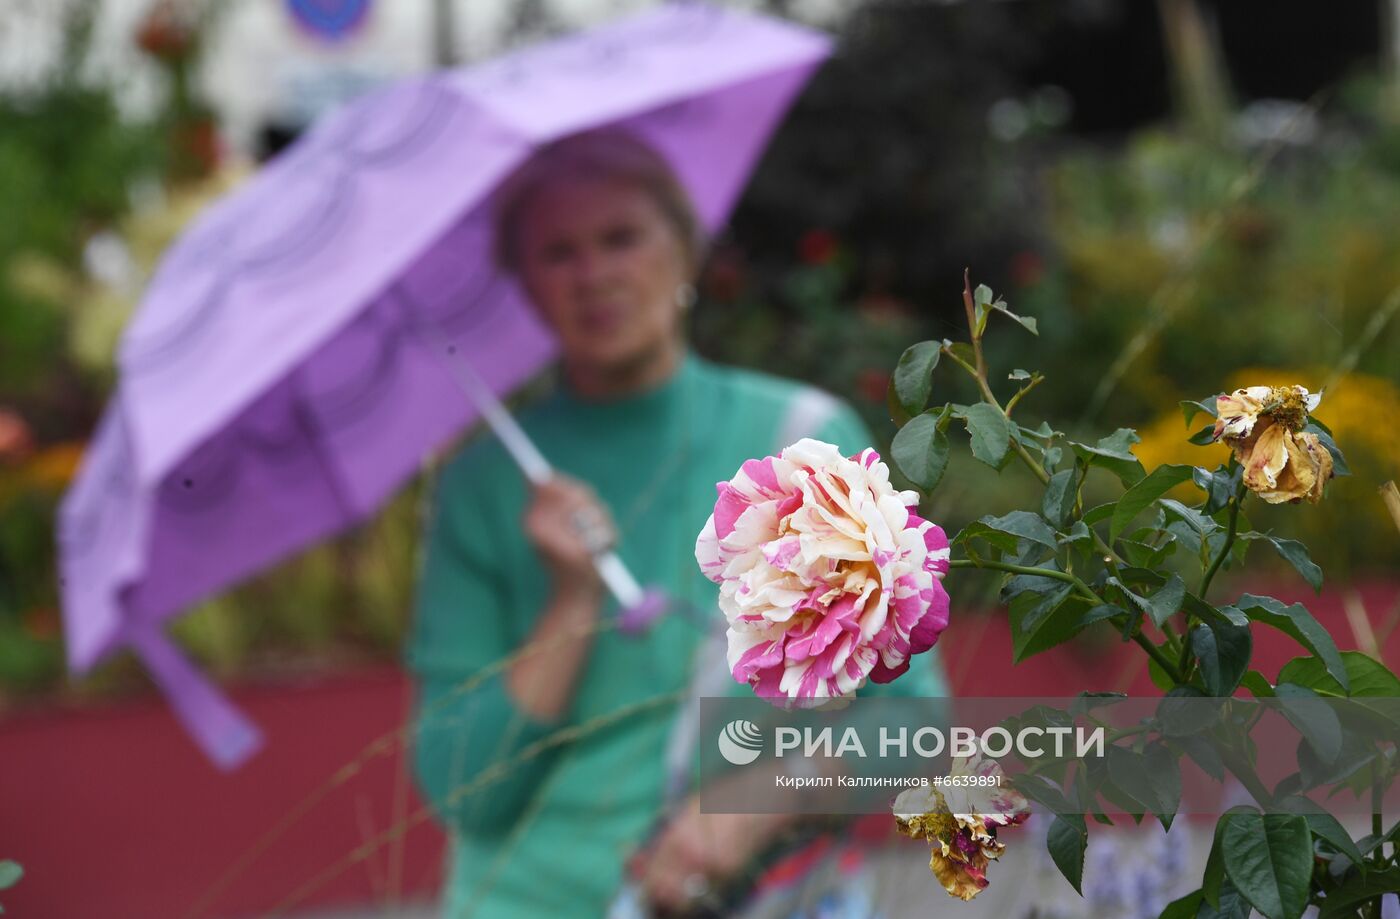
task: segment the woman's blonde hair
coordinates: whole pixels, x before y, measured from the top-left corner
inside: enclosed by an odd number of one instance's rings
[[[665,158],[633,135],[613,128],[574,134],[541,148],[509,177],[496,194],[494,209],[494,258],[499,267],[515,275],[520,267],[519,238],[522,220],[535,196],[549,184],[562,180],[618,181],[636,186],[651,196],[678,235],[691,270],[698,266],[704,237],[691,200]]]

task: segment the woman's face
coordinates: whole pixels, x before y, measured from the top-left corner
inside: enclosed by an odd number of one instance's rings
[[[680,285],[687,281],[687,258],[679,236],[652,196],[643,189],[628,182],[578,179],[552,182],[535,194],[521,218],[519,249],[520,275],[528,294],[559,337],[566,363],[597,372],[619,371],[665,355],[677,345],[681,309],[675,296]]]

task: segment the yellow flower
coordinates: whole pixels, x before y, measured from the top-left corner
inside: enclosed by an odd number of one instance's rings
[[[1305,498],[1315,504],[1321,500],[1324,486],[1334,471],[1332,457],[1315,435],[1304,431],[1309,413],[1317,407],[1321,399],[1299,385],[1273,387],[1258,386],[1243,388],[1217,398],[1217,419],[1213,435],[1228,445],[1244,469],[1244,485],[1270,503],[1296,502]]]

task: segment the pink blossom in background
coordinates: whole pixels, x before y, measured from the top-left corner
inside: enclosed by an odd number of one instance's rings
[[[736,681],[749,683],[762,698],[823,699],[852,694],[868,680],[888,683],[909,669],[910,658],[931,648],[948,623],[949,599],[940,582],[950,565],[945,531],[914,513],[918,493],[894,490],[880,456],[869,448],[853,458],[843,457],[835,445],[804,438],[775,457],[746,461],[733,480],[719,483],[716,507],[697,540],[696,557],[704,574],[720,586],[720,606],[728,622],[728,664]]]

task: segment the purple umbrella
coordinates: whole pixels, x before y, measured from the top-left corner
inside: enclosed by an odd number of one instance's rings
[[[776,123],[830,47],[825,36],[782,22],[683,3],[510,55],[484,65],[410,80],[373,94],[333,114],[234,194],[204,213],[167,255],[119,349],[120,381],[60,513],[61,582],[70,667],[81,672],[121,647],[133,648],[168,695],[181,721],[217,763],[231,769],[257,750],[259,734],[164,636],[163,623],[189,605],[369,516],[439,448],[479,417],[456,378],[468,365],[491,392],[505,393],[529,377],[556,353],[553,339],[490,259],[490,194],[538,146],[580,130],[612,125],[633,132],[666,156],[686,186],[707,229],[720,227]]]

